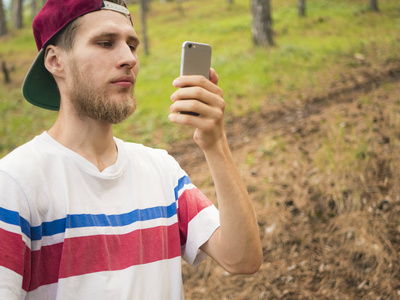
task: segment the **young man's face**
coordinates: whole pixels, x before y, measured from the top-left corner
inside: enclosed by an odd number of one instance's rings
[[[83,16],[79,27],[77,31],[74,45],[68,57],[68,88],[67,95],[80,116],[87,116],[100,121],[117,124],[133,113],[136,107],[136,101],[133,94],[134,86],[139,69],[139,62],[136,50],[139,42],[136,34],[128,18],[118,12],[102,10]]]

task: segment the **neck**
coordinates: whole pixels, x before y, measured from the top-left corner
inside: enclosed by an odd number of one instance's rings
[[[118,153],[113,136],[113,131],[112,124],[97,121],[88,117],[79,117],[73,113],[65,113],[61,108],[58,117],[52,128],[48,130],[48,134],[58,142],[64,146],[77,153],[96,166],[100,172],[106,168],[114,164],[117,158]]]

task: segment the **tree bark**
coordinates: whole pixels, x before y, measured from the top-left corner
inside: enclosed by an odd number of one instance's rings
[[[21,29],[23,26],[23,0],[13,0],[12,5],[12,13],[13,25],[14,29]]]
[[[306,15],[306,0],[299,0],[298,5],[298,13],[299,17],[305,17]]]
[[[371,12],[372,11],[379,11],[378,4],[378,0],[369,0],[369,4]]]
[[[254,45],[266,47],[275,45],[274,44],[272,25],[271,10],[270,0],[252,0],[252,4],[253,24],[252,28],[253,40]]]
[[[6,20],[5,16],[5,12],[2,0],[0,0],[0,36],[4,35],[8,33]]]
[[[147,5],[146,0],[140,0],[140,11],[142,27],[142,38],[144,47],[145,55],[147,56],[150,54],[148,42],[147,33],[147,15],[146,17],[147,11]]]
[[[3,61],[2,64],[2,69],[4,76],[4,82],[7,84],[11,82],[11,79],[9,74],[10,72],[10,70],[8,69],[5,61]]]
[[[31,0],[31,9],[32,19],[36,16],[37,12],[37,1],[35,0]]]

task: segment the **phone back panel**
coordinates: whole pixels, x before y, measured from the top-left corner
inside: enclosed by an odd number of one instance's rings
[[[209,79],[209,74],[211,63],[211,49],[210,45],[192,42],[185,42],[182,46],[181,72],[181,75],[202,75],[208,79]]]

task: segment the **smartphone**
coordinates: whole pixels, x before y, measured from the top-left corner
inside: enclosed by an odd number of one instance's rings
[[[182,44],[182,51],[180,71],[181,76],[184,75],[201,75],[208,79],[209,79],[209,75],[211,63],[211,45],[187,41]]]
[[[187,41],[182,44],[182,50],[180,71],[180,75],[201,75],[208,79],[209,79],[209,75],[211,63],[211,45]],[[199,114],[194,112],[186,111],[182,111],[178,113],[191,115],[195,116],[199,116]]]

